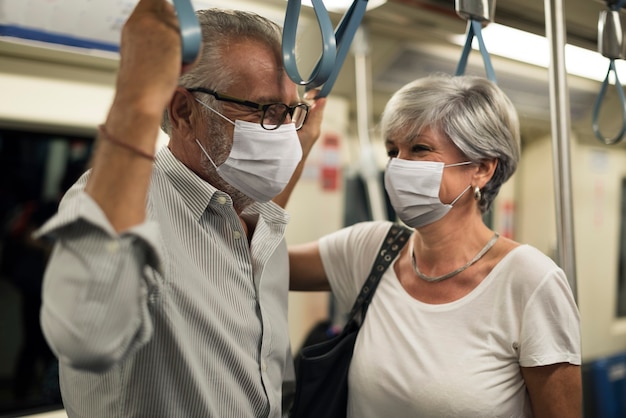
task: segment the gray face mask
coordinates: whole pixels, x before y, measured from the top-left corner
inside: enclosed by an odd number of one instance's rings
[[[284,124],[273,130],[266,130],[258,124],[239,120],[232,121],[200,101],[195,99],[201,104],[235,125],[232,148],[226,161],[219,166],[217,166],[197,138],[196,141],[202,151],[216,169],[218,174],[228,183],[257,202],[267,202],[280,193],[288,183],[302,157],[302,148],[295,128],[295,124],[291,123]]]
[[[385,173],[385,187],[390,199],[391,203],[399,218],[407,225],[414,228],[418,228],[437,221],[447,214],[464,193],[471,188],[470,184],[449,204],[442,203],[439,198],[440,187],[444,168],[448,167],[471,164],[471,162],[465,162],[447,165],[441,162],[405,160],[393,157],[388,163]]]

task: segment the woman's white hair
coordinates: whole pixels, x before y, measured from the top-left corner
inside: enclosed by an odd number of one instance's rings
[[[482,197],[478,203],[482,214],[488,211],[502,184],[509,179],[516,169],[520,156],[520,139],[518,115],[510,100],[497,85],[484,78],[472,76],[452,76],[445,74],[435,74],[409,83],[396,92],[387,104],[382,116],[381,128],[384,139],[399,136],[414,137],[427,127],[450,139],[470,161],[477,163],[491,159],[497,159],[497,167],[491,180],[481,189]]]

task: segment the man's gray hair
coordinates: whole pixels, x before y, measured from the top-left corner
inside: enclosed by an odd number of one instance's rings
[[[227,51],[229,43],[245,39],[252,39],[266,44],[280,56],[282,47],[282,31],[279,25],[268,19],[259,15],[245,11],[220,9],[216,8],[196,11],[202,30],[202,54],[193,69],[180,77],[179,85],[186,88],[203,87],[218,91],[223,91],[229,88],[233,81],[230,69],[225,64]],[[171,125],[167,113],[163,113],[162,130],[169,135],[171,131]],[[210,104],[212,108],[221,111],[221,105],[211,97],[207,97],[203,102]]]
[[[493,176],[481,191],[483,195],[478,205],[483,214],[489,210],[503,183],[508,180],[515,171],[520,157],[520,139],[518,115],[510,100],[497,85],[484,78],[472,76],[452,76],[445,74],[436,74],[408,83],[394,94],[386,106],[382,116],[381,128],[384,139],[400,136],[408,138],[416,136],[424,129],[428,127],[450,139],[470,161],[477,163],[494,158],[497,159],[497,166]]]

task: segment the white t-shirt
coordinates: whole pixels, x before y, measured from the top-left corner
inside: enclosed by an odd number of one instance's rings
[[[564,273],[552,260],[531,246],[521,245],[507,254],[474,290],[459,300],[443,304],[426,304],[411,297],[401,285],[391,265],[382,277],[357,339],[349,376],[348,416],[352,418],[455,417],[533,417],[520,368],[567,362],[580,366],[580,322],[578,310]],[[320,249],[324,267],[334,293],[343,311],[349,311],[369,271],[389,226],[389,222],[366,222],[344,229],[321,239]]]

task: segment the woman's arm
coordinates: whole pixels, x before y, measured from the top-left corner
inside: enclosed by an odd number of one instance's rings
[[[330,286],[324,268],[321,257],[318,242],[312,242],[305,244],[297,245],[289,247],[290,279],[290,290],[295,291],[330,291]]]
[[[564,363],[558,363],[552,365],[532,367],[522,367],[521,371],[528,390],[535,418],[580,418],[582,414],[582,379],[580,366]]]

